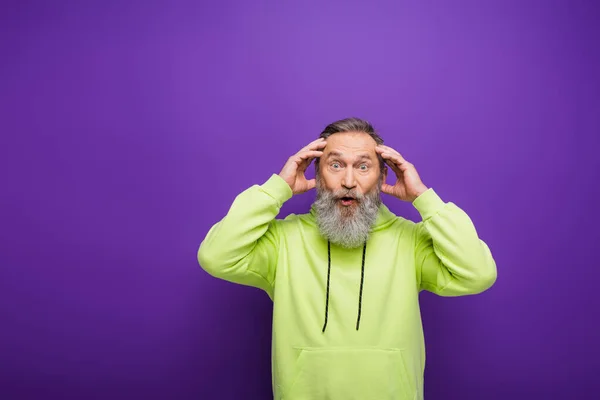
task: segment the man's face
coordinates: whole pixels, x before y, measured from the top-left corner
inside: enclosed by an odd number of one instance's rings
[[[336,133],[327,138],[327,143],[323,154],[320,158],[319,169],[321,183],[324,189],[335,192],[342,191],[349,191],[364,195],[376,189],[381,174],[379,161],[375,149],[377,143],[367,133],[353,132],[347,133]],[[356,207],[358,200],[351,197],[339,200],[339,207]]]
[[[380,203],[380,189],[385,175],[381,175],[379,162],[375,151],[376,143],[367,133],[337,133],[327,137],[327,144],[319,161],[319,172],[316,178],[317,196],[314,204],[317,212],[317,222],[321,233],[333,243],[349,248],[357,247],[363,244],[368,238],[370,230],[376,219]]]

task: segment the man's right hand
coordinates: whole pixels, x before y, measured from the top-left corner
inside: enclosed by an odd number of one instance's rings
[[[320,138],[303,147],[298,153],[290,157],[279,174],[290,186],[294,195],[303,193],[315,187],[316,184],[315,179],[307,180],[304,173],[314,158],[320,157],[323,153],[322,149],[326,146],[327,142],[324,139]]]

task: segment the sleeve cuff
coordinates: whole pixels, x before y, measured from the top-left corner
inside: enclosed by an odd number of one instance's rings
[[[430,218],[439,211],[445,206],[444,202],[434,190],[433,188],[429,188],[415,199],[412,204],[417,209],[421,216],[424,221]]]
[[[280,206],[286,201],[290,199],[293,195],[293,191],[286,181],[277,174],[273,174],[267,181],[260,186],[262,190],[275,199],[280,203]]]

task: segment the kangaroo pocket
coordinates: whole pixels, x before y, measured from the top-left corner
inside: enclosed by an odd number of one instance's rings
[[[412,383],[416,381],[416,377],[409,376],[407,372],[415,369],[407,368],[405,359],[402,349],[352,348],[317,348],[303,347],[296,349],[300,352],[295,365],[295,375],[286,391],[285,400],[397,400],[414,399],[416,389]]]

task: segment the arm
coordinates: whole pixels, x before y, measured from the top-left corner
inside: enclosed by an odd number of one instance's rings
[[[471,220],[465,212],[452,203],[444,203],[434,190],[425,186],[414,166],[395,150],[385,145],[378,145],[376,150],[393,170],[397,178],[394,185],[382,184],[382,191],[405,201],[410,201],[421,214],[423,221],[415,225],[414,232],[416,276],[419,290],[427,290],[442,296],[454,296],[480,293],[492,286],[496,279],[496,264],[487,245],[480,240]]]
[[[257,287],[266,291],[272,299],[273,293],[279,243],[279,230],[275,219],[283,203],[292,197],[292,191],[289,185],[279,176],[274,174],[262,185],[254,185],[237,196],[225,217],[211,228],[198,250],[198,260],[201,267],[211,275],[232,282]]]
[[[315,179],[307,180],[304,174],[306,169],[313,159],[322,155],[321,149],[326,146],[326,141],[318,138],[289,158],[279,175],[274,174],[261,186],[255,185],[238,195],[224,218],[212,227],[198,249],[198,260],[203,269],[213,276],[232,282],[262,288],[273,299],[279,243],[281,234],[278,221],[275,219],[285,201],[289,200],[293,195],[305,192],[315,187]]]
[[[433,189],[429,188],[412,202],[422,217],[423,221],[417,224],[415,230],[415,259],[418,281],[420,290],[426,290],[442,296],[455,296],[481,293],[491,287],[495,281],[497,276],[496,265],[489,248],[479,237],[471,220],[466,213],[453,203],[444,203]]]

